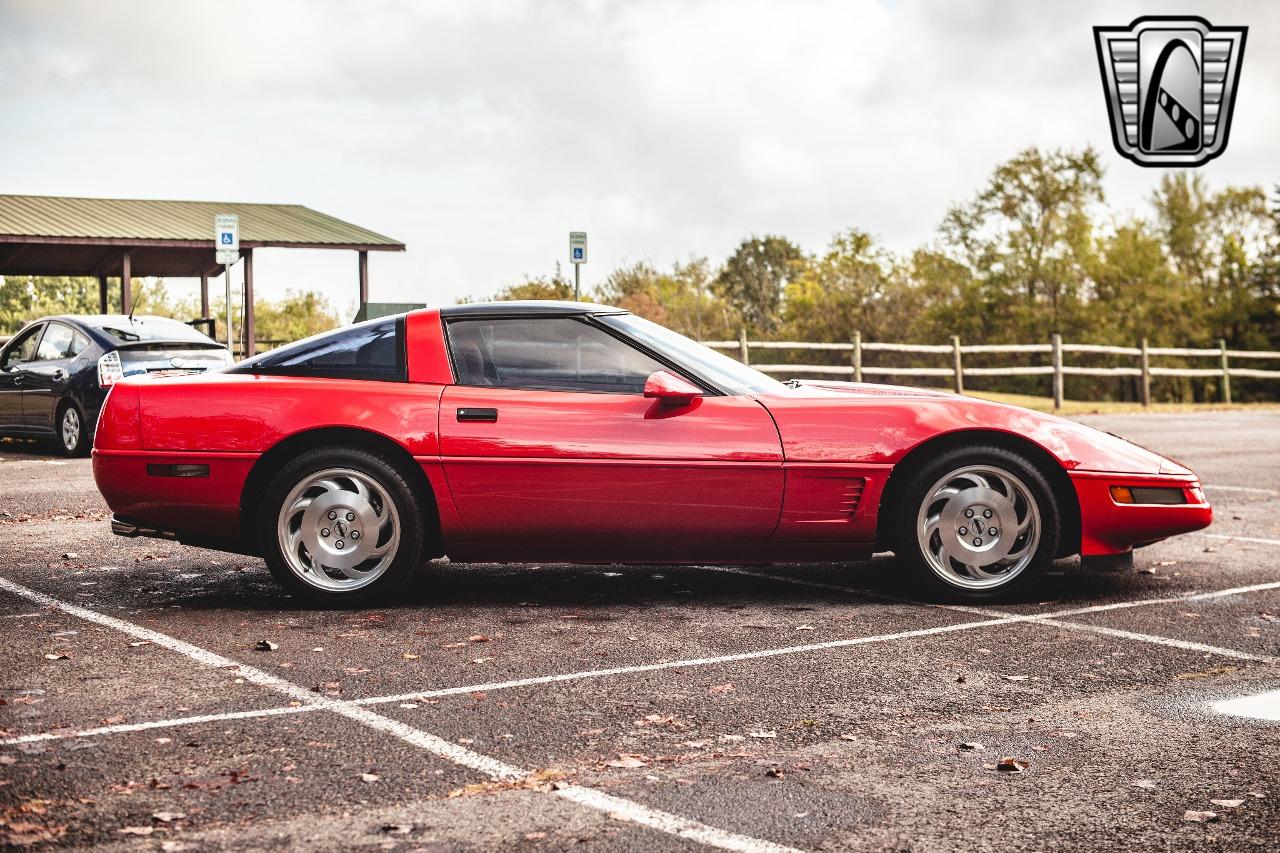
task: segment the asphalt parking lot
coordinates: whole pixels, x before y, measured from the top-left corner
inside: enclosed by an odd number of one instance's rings
[[[1280,688],[1280,412],[1082,418],[1192,465],[1206,483],[1218,516],[1212,529],[1140,550],[1133,573],[1087,573],[1065,564],[1017,603],[956,609],[905,602],[891,557],[838,566],[698,567],[432,564],[428,580],[395,606],[355,611],[310,611],[285,598],[259,561],[159,542],[113,538],[86,460],[60,461],[24,445],[0,444],[0,624],[6,643],[0,693],[0,846],[186,850],[315,848],[420,850],[529,849],[666,850],[708,846],[744,850],[1273,849],[1280,832],[1280,727],[1278,703],[1252,699],[1246,717],[1213,707]]]

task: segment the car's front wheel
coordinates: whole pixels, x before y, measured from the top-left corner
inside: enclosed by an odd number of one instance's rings
[[[1049,483],[1033,462],[1018,454],[997,446],[949,450],[917,471],[906,489],[897,532],[897,554],[928,592],[950,598],[985,600],[1003,596],[1027,582],[1053,561],[1060,533],[1059,510]]]
[[[293,592],[314,601],[331,604],[360,604],[380,599],[399,588],[418,568],[423,556],[423,513],[413,489],[402,471],[378,454],[358,449],[325,448],[304,452],[275,475],[265,493],[259,535],[265,559],[275,578]]]

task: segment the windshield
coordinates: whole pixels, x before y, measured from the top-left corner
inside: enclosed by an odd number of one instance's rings
[[[622,314],[597,316],[598,321],[649,347],[715,385],[733,394],[760,393],[782,391],[785,387],[782,383],[727,356],[718,353],[684,336],[635,315]]]

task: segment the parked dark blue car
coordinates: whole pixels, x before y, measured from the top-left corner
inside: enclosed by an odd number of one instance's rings
[[[161,316],[54,316],[29,324],[0,349],[0,436],[56,439],[61,450],[68,456],[84,455],[90,449],[100,409],[112,384],[124,376],[139,374],[161,375],[193,373],[222,368],[233,362],[226,348],[190,326]]]

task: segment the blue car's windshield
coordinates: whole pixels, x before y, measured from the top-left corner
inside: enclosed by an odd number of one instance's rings
[[[597,320],[661,354],[713,384],[733,394],[745,394],[781,391],[786,387],[780,382],[729,357],[716,352],[684,336],[642,318],[629,314],[597,316]]]

